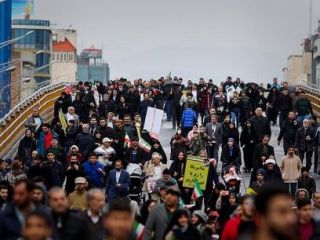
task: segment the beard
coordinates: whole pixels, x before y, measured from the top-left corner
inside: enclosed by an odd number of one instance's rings
[[[272,227],[271,225],[269,228],[269,230],[270,232],[275,239],[280,240],[290,240],[295,239],[296,233],[292,231],[293,232],[287,231],[281,232],[277,229]]]

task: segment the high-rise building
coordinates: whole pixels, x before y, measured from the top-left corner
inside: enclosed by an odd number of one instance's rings
[[[10,108],[10,103],[11,93],[10,89],[11,81],[11,73],[8,68],[10,67],[11,55],[11,49],[12,45],[8,41],[12,40],[11,31],[11,15],[12,11],[11,4],[11,0],[0,1],[0,96],[0,118],[4,116],[8,112]]]
[[[320,22],[319,20],[318,33],[313,35],[312,38],[312,77],[312,81],[317,88],[318,89],[320,89]]]
[[[102,83],[106,83],[110,80],[109,65],[103,61],[102,54],[102,49],[97,49],[93,46],[91,47],[83,50],[78,58],[78,62],[77,77],[78,81],[88,82],[101,81]]]
[[[46,84],[49,84],[51,76],[51,64],[52,66],[51,57],[52,45],[50,21],[46,20],[32,19],[12,19],[12,37],[17,38],[24,36],[26,36],[14,42],[13,46],[12,55],[17,56],[17,60],[20,67],[15,70],[14,78],[12,79],[13,85],[21,87],[18,89],[13,89],[12,92],[17,92],[20,94],[14,94],[17,96],[12,96],[12,104],[31,95],[37,88]],[[27,83],[22,81],[26,78],[30,79]]]

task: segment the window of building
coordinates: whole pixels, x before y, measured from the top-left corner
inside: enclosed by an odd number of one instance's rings
[[[60,57],[60,61],[63,62],[63,54],[61,52]]]
[[[60,61],[59,56],[59,54],[56,54],[56,58],[58,58],[55,60]]]
[[[52,57],[52,61],[55,61],[55,54],[53,52]]]
[[[64,61],[67,62],[67,55],[68,54],[64,53]]]
[[[69,61],[72,62],[74,61],[74,56],[72,52],[70,55],[69,53]]]

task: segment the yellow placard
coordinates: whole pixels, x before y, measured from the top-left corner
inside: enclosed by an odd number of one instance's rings
[[[203,159],[193,156],[188,156],[187,158],[183,181],[183,187],[192,188],[194,188],[194,183],[196,179],[199,183],[202,190],[205,190],[208,176],[209,168],[208,164],[204,163]]]

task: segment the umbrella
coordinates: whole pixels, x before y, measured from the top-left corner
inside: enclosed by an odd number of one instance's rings
[[[168,82],[167,80],[164,84],[164,86],[180,86],[181,84],[179,82],[170,80]]]

